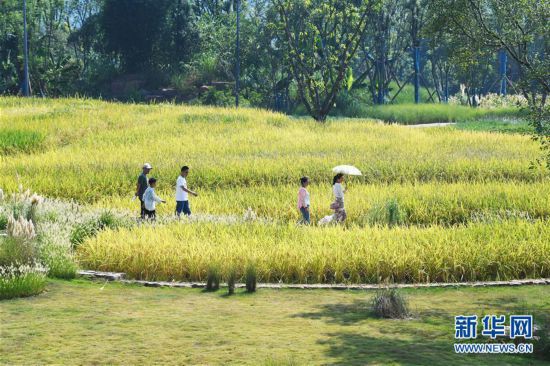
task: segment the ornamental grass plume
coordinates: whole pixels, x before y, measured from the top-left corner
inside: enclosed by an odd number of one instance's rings
[[[25,240],[33,240],[36,236],[35,227],[32,221],[21,217],[17,219],[14,218],[12,214],[8,217],[8,221],[6,230],[9,237]]]

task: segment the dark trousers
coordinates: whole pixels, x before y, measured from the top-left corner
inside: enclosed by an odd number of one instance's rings
[[[156,218],[156,212],[155,210],[149,211],[151,210],[144,209],[144,214],[146,219],[155,220]]]
[[[188,216],[191,215],[191,209],[190,211],[189,201],[176,201],[176,207],[175,211],[177,216],[180,216],[182,212],[186,215]]]
[[[302,215],[302,223],[306,224],[310,224],[310,215],[309,208],[305,208],[303,207],[299,209]]]
[[[145,211],[146,211],[143,199],[140,197],[138,197],[140,202],[140,215],[141,219],[145,219]]]

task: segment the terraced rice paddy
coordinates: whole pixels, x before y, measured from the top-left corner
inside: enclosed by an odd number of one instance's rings
[[[137,203],[131,200],[140,167],[146,160],[154,165],[153,175],[159,179],[158,193],[170,202],[158,209],[161,216],[171,216],[174,208],[173,187],[181,165],[190,165],[189,186],[199,191],[199,196],[190,202],[194,213],[214,215],[213,222],[177,223],[148,225],[103,232],[80,245],[76,252],[82,267],[123,271],[139,278],[202,280],[210,266],[241,271],[252,262],[263,281],[307,282],[414,282],[517,278],[548,276],[550,269],[550,174],[542,168],[530,169],[530,163],[539,155],[538,146],[526,136],[456,130],[451,128],[417,129],[357,119],[339,119],[323,124],[260,110],[241,110],[165,105],[127,105],[75,99],[51,100],[0,98],[0,144],[4,135],[33,133],[34,138],[2,150],[0,187],[9,193],[21,184],[41,194],[71,200],[105,209],[137,212]],[[298,213],[294,205],[300,175],[311,176],[312,214],[314,221],[329,213],[331,168],[339,164],[353,164],[361,169],[365,176],[348,179],[346,201],[348,220],[341,228],[297,227]],[[247,208],[255,212],[257,220],[240,219]],[[227,215],[238,219],[227,221]]]

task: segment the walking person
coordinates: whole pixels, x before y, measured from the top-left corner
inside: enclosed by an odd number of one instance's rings
[[[143,196],[145,192],[148,187],[148,180],[147,176],[152,168],[151,164],[145,163],[142,168],[142,173],[138,177],[135,195],[140,201],[140,216],[143,220],[145,217],[145,208],[144,203]]]
[[[145,211],[144,214],[146,219],[155,220],[156,218],[156,203],[167,203],[156,195],[155,189],[157,181],[157,178],[150,178],[148,182],[149,186],[145,191],[143,195],[144,207]]]
[[[333,181],[333,193],[336,200],[331,204],[331,208],[335,211],[334,217],[334,221],[338,223],[345,221],[347,216],[344,205],[344,189],[342,185],[344,178],[344,174],[339,173],[334,176]]]
[[[302,216],[301,223],[308,225],[310,224],[310,195],[308,191],[307,192],[307,187],[310,182],[308,176],[303,176],[305,177],[300,178],[300,182],[301,186],[298,192],[298,201],[297,206]]]
[[[176,207],[175,212],[178,217],[183,213],[185,215],[190,216],[191,212],[189,202],[189,193],[195,197],[199,195],[193,191],[188,189],[186,177],[187,178],[190,170],[188,166],[183,166],[178,177],[176,181]]]

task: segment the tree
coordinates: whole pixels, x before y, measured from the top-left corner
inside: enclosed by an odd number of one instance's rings
[[[375,4],[375,0],[359,0],[355,1],[337,0],[312,0],[308,1],[294,0],[275,0],[275,6],[279,14],[280,22],[278,26],[280,33],[280,38],[286,51],[286,59],[290,66],[294,78],[297,84],[299,96],[309,114],[317,121],[323,122],[333,107],[349,68],[359,46],[364,39],[368,22],[368,16]]]
[[[150,63],[154,50],[154,45],[158,41],[161,27],[164,20],[168,4],[168,0],[106,0],[102,13],[102,26],[105,36],[105,49],[119,55],[123,69],[128,72],[136,72],[143,71]]]
[[[16,94],[20,92],[20,86],[22,78],[22,57],[18,57],[22,52],[22,26],[21,28],[22,20],[21,7],[18,1],[12,0],[0,2],[0,94],[8,93],[12,94]]]
[[[392,80],[397,79],[396,70],[399,63],[403,61],[403,53],[406,48],[407,43],[406,30],[406,18],[398,15],[404,12],[404,0],[383,0],[373,13],[360,49],[360,62],[356,61],[358,73],[358,76],[354,84],[358,85],[368,78],[368,86],[374,104],[385,104],[388,98],[389,86]]]
[[[495,53],[504,49],[518,65],[520,73],[519,87],[529,103],[530,115],[530,121],[535,130],[534,138],[540,142],[543,150],[546,154],[544,159],[548,168],[550,168],[550,111],[546,102],[550,87],[549,71],[550,67],[550,40],[548,36],[550,32],[550,2],[537,0],[433,0],[430,4],[430,10],[433,14],[431,28],[444,30],[472,53],[476,54],[484,50],[491,50]]]

